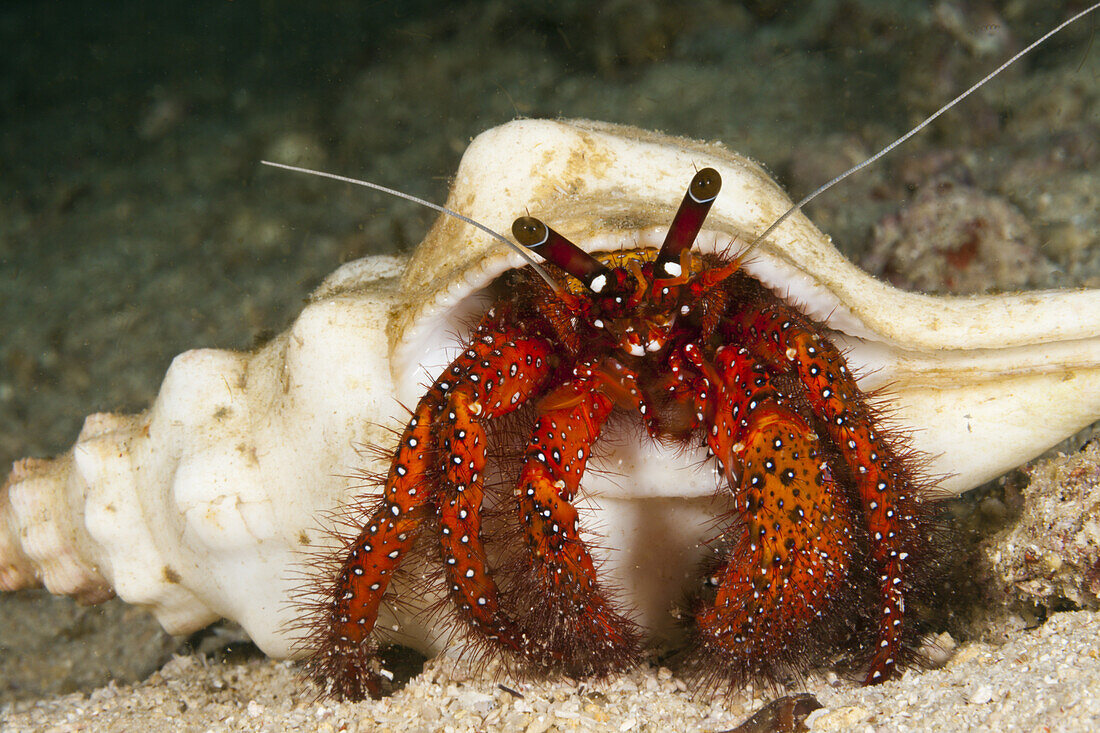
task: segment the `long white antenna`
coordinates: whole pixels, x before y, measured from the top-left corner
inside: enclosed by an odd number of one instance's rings
[[[555,292],[561,292],[561,286],[541,266],[540,262],[525,248],[477,221],[455,211],[407,193],[371,182],[322,171],[274,162],[261,160],[261,164],[300,173],[312,175],[361,186],[382,192],[395,197],[401,198],[450,216],[477,228],[516,251],[524,260],[536,270]]]
[[[835,177],[809,194],[785,212],[762,233],[755,238],[745,251],[741,253],[742,257],[754,248],[783,222],[789,217],[822,193],[844,179],[870,165],[919,132],[939,117],[1035,48],[1066,27],[1100,7],[1100,1],[1066,20],[1014,55],[964,92],[956,97],[911,130],[885,147],[874,155]]]

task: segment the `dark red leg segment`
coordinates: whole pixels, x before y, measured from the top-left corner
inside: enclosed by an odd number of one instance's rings
[[[571,502],[577,492],[593,445],[616,402],[603,391],[605,379],[584,368],[585,375],[552,392],[544,401],[542,413],[530,439],[517,490],[517,501],[527,543],[530,572],[536,581],[529,614],[523,619],[531,655],[540,666],[561,668],[573,675],[601,675],[636,659],[638,639],[632,623],[612,607],[598,583],[594,563],[578,527],[578,512]],[[611,379],[621,397],[627,400],[633,380],[620,373]]]

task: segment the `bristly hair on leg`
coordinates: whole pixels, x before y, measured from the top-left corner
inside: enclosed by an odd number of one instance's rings
[[[741,653],[731,653],[728,648],[714,643],[695,627],[693,647],[674,656],[676,666],[697,682],[699,694],[731,694],[746,684],[762,684],[776,694],[789,687],[802,685],[809,670],[823,666],[847,668],[855,680],[862,679],[868,659],[873,655],[874,623],[876,616],[876,575],[871,557],[867,530],[860,522],[851,521],[854,550],[849,562],[849,574],[840,590],[820,612],[814,624],[792,633],[756,633]],[[926,473],[927,458],[912,450],[907,434],[891,421],[887,410],[878,406],[884,392],[888,394],[889,386],[857,399],[852,409],[872,422],[889,447],[897,473],[907,476],[905,484],[922,509],[914,512],[913,540],[907,545],[906,614],[908,621],[897,664],[924,664],[918,648],[928,629],[928,608],[938,591],[936,580],[953,557],[957,539],[948,527],[944,493],[935,489],[936,481]],[[718,517],[724,527],[710,542],[701,570],[703,578],[715,577],[722,566],[733,558],[750,557],[746,525],[740,513],[729,507],[730,490],[722,485],[715,497],[727,507]],[[826,461],[834,468],[836,485],[846,487],[852,507],[859,504],[852,474],[837,453]],[[686,599],[687,617],[692,617],[712,601],[716,589],[704,587]]]
[[[383,501],[381,491],[387,476],[380,472],[358,470],[348,475],[350,490],[356,492],[353,500],[319,514],[311,534],[303,533],[303,543],[309,543],[309,549],[303,548],[302,558],[288,575],[300,583],[292,589],[289,601],[297,620],[287,626],[286,631],[294,637],[293,655],[304,657],[300,667],[301,677],[314,685],[317,699],[333,696],[350,700],[389,695],[417,671],[408,670],[397,676],[389,667],[408,667],[408,663],[398,659],[389,651],[406,641],[399,628],[378,624],[349,663],[357,668],[348,671],[348,659],[332,652],[341,641],[333,637],[331,617],[334,612],[333,601],[340,574],[361,530]],[[390,592],[384,602],[388,615],[409,617],[416,611],[406,599],[418,596]],[[412,584],[415,568],[427,564],[413,556],[395,572],[391,582],[399,589]],[[375,445],[364,445],[357,451],[372,462],[392,460],[392,452]]]

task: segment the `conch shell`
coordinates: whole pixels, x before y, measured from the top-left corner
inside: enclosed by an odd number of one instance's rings
[[[365,490],[353,474],[373,467],[360,446],[388,445],[427,382],[454,355],[464,323],[487,303],[483,290],[501,271],[524,264],[518,256],[469,225],[444,215],[409,260],[386,255],[352,262],[329,276],[290,329],[253,354],[196,349],[175,358],[152,408],[140,415],[91,415],[70,452],[53,460],[17,461],[0,495],[0,590],[38,586],[91,603],[115,595],[151,610],[170,633],[187,633],[224,616],[238,621],[265,652],[279,658],[293,653],[295,606],[288,602],[304,552],[324,544],[331,511]],[[865,389],[880,389],[878,399],[949,491],[961,492],[1018,465],[1100,417],[1100,291],[1058,291],[978,297],[935,297],[904,293],[874,279],[847,262],[805,216],[797,213],[755,248],[744,269],[835,331]],[[493,129],[474,139],[458,170],[447,206],[501,232],[526,208],[589,251],[658,244],[694,168],[718,168],[725,184],[696,247],[710,251],[749,242],[791,206],[788,198],[757,164],[720,146],[594,122],[522,120]],[[594,517],[606,548],[604,566],[643,624],[657,631],[670,625],[668,609],[693,571],[716,483],[695,457],[667,454],[657,447],[613,439],[614,449],[584,484],[600,511]],[[437,652],[445,637],[410,614],[380,620],[401,629],[407,644]]]

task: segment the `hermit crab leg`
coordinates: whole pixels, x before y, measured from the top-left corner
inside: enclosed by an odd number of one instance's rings
[[[432,442],[432,418],[442,399],[442,390],[437,383],[422,399],[403,433],[386,481],[381,499],[356,539],[349,547],[331,596],[334,600],[310,643],[316,650],[307,665],[310,675],[322,683],[329,682],[337,694],[349,699],[362,699],[365,693],[376,698],[382,695],[380,676],[374,668],[376,647],[370,637],[376,623],[382,598],[403,556],[411,549],[425,515],[425,500],[428,493],[429,447]]]
[[[586,364],[574,370],[574,379],[548,395],[541,406],[541,413],[527,446],[526,458],[517,487],[517,503],[524,530],[535,591],[525,623],[534,653],[543,656],[537,660],[543,667],[563,667],[568,673],[578,675],[600,675],[638,659],[638,639],[634,624],[614,609],[598,585],[593,560],[579,532],[577,510],[571,503],[601,429],[617,402],[604,388],[603,377]],[[613,382],[625,381],[625,375],[607,376]]]
[[[417,406],[394,455],[380,501],[349,550],[332,593],[333,601],[312,641],[318,650],[308,664],[311,674],[320,681],[331,680],[333,691],[348,699],[381,696],[381,682],[370,636],[377,620],[380,604],[395,571],[413,546],[429,505],[439,514],[446,578],[464,621],[487,635],[506,625],[494,616],[497,592],[489,576],[479,532],[485,436],[481,421],[515,410],[535,392],[548,375],[548,347],[541,339],[510,339],[481,330],[467,350],[438,378]],[[443,466],[432,465],[434,460],[443,460]]]
[[[715,589],[714,598],[697,606],[695,618],[703,653],[720,659],[722,676],[740,678],[768,671],[783,663],[796,667],[799,660],[784,658],[784,654],[803,647],[818,632],[819,618],[844,595],[854,542],[850,534],[853,523],[846,493],[837,489],[825,465],[819,438],[771,381],[766,369],[743,349],[719,348],[711,365],[698,349],[688,345],[683,353],[702,375],[696,382],[695,400],[699,414],[711,416],[706,443],[733,479],[734,511],[741,523],[708,576],[707,585]]]
[[[935,521],[930,509],[923,506],[916,477],[902,454],[874,428],[870,409],[838,349],[822,339],[796,315],[767,308],[753,315],[744,314],[734,320],[730,328],[759,345],[760,355],[776,368],[792,371],[805,386],[813,411],[822,417],[832,441],[836,445],[855,480],[870,541],[871,558],[878,572],[879,604],[877,647],[863,684],[876,684],[889,678],[906,646],[902,637],[907,632],[905,598],[917,580],[912,566],[930,545]]]
[[[506,334],[480,331],[467,350],[452,365],[436,383],[445,394],[445,402],[435,419],[438,426],[440,485],[433,499],[440,521],[440,545],[448,588],[463,620],[477,634],[500,642],[517,652],[521,652],[521,640],[500,607],[497,586],[490,574],[481,532],[481,507],[484,494],[487,437],[484,422],[510,413],[536,394],[550,373],[548,358],[551,347],[542,339],[522,338],[509,339]]]

